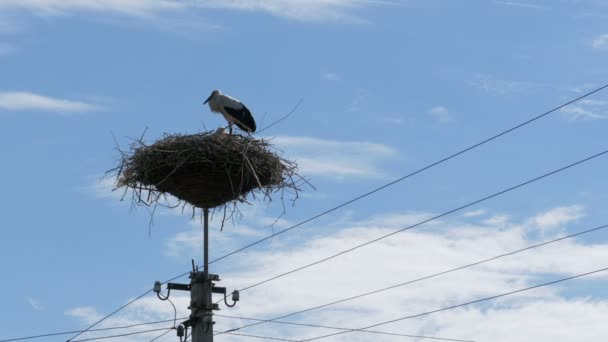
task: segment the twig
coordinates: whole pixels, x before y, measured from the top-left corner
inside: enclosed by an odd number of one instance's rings
[[[276,121],[258,131],[253,134],[259,134],[271,127],[288,118],[294,113],[303,101],[304,100],[303,98],[298,101],[298,102],[288,114],[282,117]]]

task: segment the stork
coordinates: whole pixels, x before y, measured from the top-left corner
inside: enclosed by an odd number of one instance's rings
[[[229,125],[229,133],[233,134],[232,125],[234,124],[242,130],[248,133],[253,133],[256,129],[256,124],[252,115],[248,108],[243,103],[236,99],[224,94],[218,90],[214,90],[208,98],[207,98],[203,104],[209,103],[210,111],[222,114],[228,123]]]

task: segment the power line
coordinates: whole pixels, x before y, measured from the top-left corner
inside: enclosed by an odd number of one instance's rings
[[[398,230],[392,232],[369,241],[355,246],[319,260],[280,274],[241,289],[238,291],[242,292],[269,282],[288,275],[325,262],[350,252],[377,242],[407,230],[409,230],[451,214],[509,192],[545,178],[573,167],[604,155],[608,153],[608,149],[604,151],[555,170],[527,181],[492,194],[453,209]]]
[[[418,174],[476,148],[520,128],[540,119],[569,105],[599,92],[608,87],[608,84],[605,85],[567,102],[517,125],[493,136],[460,151],[446,157],[393,181],[379,187],[323,212],[290,227],[282,230],[267,237],[247,245],[216,259],[209,262],[209,264],[222,260],[251,247],[298,227],[362,199],[411,177]],[[152,288],[93,324],[75,336],[66,341],[71,342],[83,333],[88,331],[100,323],[152,292]],[[169,282],[187,275],[190,272],[186,272],[167,281]],[[301,100],[292,111],[296,110]]]
[[[83,330],[78,332],[76,335],[66,341],[67,342],[77,342],[74,339],[86,332],[90,331],[94,327],[127,307],[132,304],[144,297],[154,290],[151,288],[134,299],[128,302],[112,312]],[[163,284],[170,282],[174,280],[182,277],[190,273],[186,272],[182,274],[172,278],[162,283]]]
[[[341,204],[294,225],[272,234],[255,242],[249,244],[234,251],[220,257],[209,262],[209,264],[222,260],[231,256],[293,229],[297,228],[305,224],[330,213],[362,199],[393,185],[445,162],[476,148],[514,131],[520,128],[538,120],[567,106],[599,92],[608,87],[608,83],[581,96],[562,104],[552,109],[497,134],[437,161],[395,180],[381,186]]]
[[[239,319],[255,321],[266,323],[272,323],[297,326],[330,329],[334,330],[349,331],[354,330],[347,328],[330,326],[300,323],[289,322],[273,320],[266,320],[253,318],[233,316],[222,315],[216,314],[215,316],[219,317],[235,319]],[[403,334],[370,330],[365,330],[366,333],[370,333],[374,334],[413,338],[426,339],[437,340],[442,341],[465,342],[473,342],[475,341],[468,340],[454,339],[437,337],[418,335]],[[232,329],[221,333],[225,334],[232,333],[242,328],[238,328],[236,329]],[[216,334],[219,335],[220,333]]]
[[[534,289],[551,285],[586,276],[606,271],[608,270],[608,268],[603,268],[598,270],[576,275],[533,286],[517,290],[504,293],[497,295],[463,303],[430,311],[424,312],[419,314],[407,316],[375,324],[358,329],[354,329],[347,331],[339,332],[308,339],[297,341],[300,342],[304,342],[322,339],[351,332],[365,332],[364,330],[409,319],[416,318],[436,313],[450,310],[469,305],[491,300],[527,291]]]
[[[436,273],[386,287],[372,291],[334,301],[332,302],[305,309],[271,319],[265,320],[260,320],[256,323],[245,325],[234,330],[238,330],[267,323],[276,322],[278,320],[319,309],[357,299],[397,288],[433,278],[450,273],[486,263],[502,258],[558,242],[607,228],[608,228],[608,225],[603,225],[594,228],[585,230],[572,234],[533,245],[507,253],[502,254],[486,259],[458,267]]]
[[[121,334],[117,335],[104,336],[91,338],[75,340],[72,341],[74,342],[81,342],[97,340],[108,339],[130,336],[160,331],[167,330],[172,330],[176,328],[170,327],[168,328],[163,328],[147,330],[137,332]]]
[[[158,340],[166,335],[173,330],[168,330],[158,336],[150,340],[150,342],[154,342],[154,341]]]
[[[253,338],[259,339],[270,340],[280,341],[291,342],[300,342],[297,340],[293,340],[281,338],[274,337],[270,337],[255,335],[246,334],[230,332],[221,332],[223,333],[231,335],[238,336]]]
[[[20,341],[24,340],[41,338],[73,334],[86,331],[82,330],[73,330],[75,331],[70,331],[51,333],[22,337],[6,339],[0,340],[0,342],[5,342]],[[164,320],[134,324],[122,326],[110,327],[106,328],[90,329],[86,332],[97,332],[104,331],[125,329],[137,327],[142,326],[158,324],[162,323],[173,322],[175,319],[170,319],[168,320]],[[188,318],[181,318],[178,320],[184,320]]]

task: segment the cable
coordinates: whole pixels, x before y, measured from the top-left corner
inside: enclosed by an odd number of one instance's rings
[[[64,335],[73,334],[81,332],[84,332],[84,330],[77,331],[70,331],[44,334],[28,336],[24,337],[13,338],[0,340],[0,342],[8,342],[25,340],[56,336]],[[158,324],[162,323],[173,322],[175,319],[171,319],[167,320],[164,320],[149,322],[128,325],[124,326],[120,326],[105,328],[91,329],[87,332],[94,332],[114,330],[125,329],[141,326]],[[189,317],[179,318],[184,320]]]
[[[297,340],[293,340],[281,338],[273,337],[269,337],[254,335],[237,333],[229,332],[220,332],[226,334],[238,336],[253,338],[259,339],[272,340],[278,341],[295,342],[300,342]]]
[[[122,306],[117,309],[91,325],[71,338],[66,341],[67,342],[75,342],[74,339],[86,332],[97,325],[120,311],[135,302],[152,292],[152,289],[149,289],[149,290]]]
[[[209,262],[211,264],[229,257],[286,232],[299,227],[305,224],[355,202],[369,196],[386,188],[425,171],[483,145],[507,134],[531,123],[540,119],[565,107],[592,95],[608,87],[607,84],[545,112],[517,125],[482,141],[439,160],[413,172],[370,191],[332,208],[294,225],[272,234],[255,242],[249,244],[236,250]]]
[[[153,292],[153,289],[149,289],[134,299],[125,304],[91,325],[85,329],[79,332],[74,336],[65,342],[75,342],[74,339],[86,332],[90,331],[91,329],[115,314],[144,297],[149,293]],[[182,277],[190,273],[189,272],[185,272],[162,283],[165,284],[174,280]]]
[[[599,157],[608,153],[608,149],[604,151],[573,163],[532,179],[474,201],[456,208],[406,227],[361,244],[355,246],[314,262],[256,283],[254,284],[239,290],[242,292],[269,282],[288,275],[325,262],[368,245],[372,244],[407,230],[409,230],[451,214],[488,200],[514,190],[522,187],[573,167]]]
[[[136,332],[117,335],[104,336],[100,337],[90,338],[85,339],[73,340],[73,342],[81,342],[106,339],[111,339],[121,337],[136,335],[164,330],[172,330],[175,328],[171,327],[170,328],[166,328],[154,329]]]
[[[239,319],[256,321],[266,323],[272,323],[298,326],[320,328],[328,329],[345,331],[349,331],[353,330],[353,329],[311,324],[289,322],[272,320],[267,320],[235,316],[217,315],[214,316],[235,319]],[[412,335],[395,333],[385,332],[370,330],[365,330],[365,332],[374,334],[394,336],[414,338],[424,339],[428,339],[444,341],[463,342],[473,342],[475,341],[467,340],[453,339],[436,337],[417,335]],[[232,329],[221,333],[231,333],[240,329]],[[220,333],[215,334],[219,335]]]
[[[295,312],[275,318],[266,320],[259,320],[261,322],[245,325],[234,330],[238,330],[267,323],[277,322],[277,320],[294,316],[300,314],[342,303],[356,299],[383,292],[422,281],[475,266],[479,265],[502,258],[558,242],[607,228],[608,228],[608,225],[603,225],[598,227],[582,231],[569,235],[526,247],[521,249],[499,255],[486,259],[458,267],[400,283],[372,291],[349,297]]]
[[[351,329],[339,328],[307,324],[278,321],[278,320],[296,315],[363,297],[393,289],[402,286],[425,280],[449,273],[475,266],[505,257],[514,255],[525,251],[530,250],[575,237],[593,232],[603,229],[608,228],[608,225],[603,225],[598,227],[582,231],[569,235],[526,247],[518,250],[503,254],[487,259],[448,270],[387,287],[325,304],[296,312],[272,319],[260,319],[221,315],[214,315],[219,317],[257,321],[260,323],[247,325],[234,329],[234,331],[265,323],[271,323],[306,326],[333,329],[338,329],[353,330]],[[174,319],[156,321],[141,323],[124,326],[94,329],[90,329],[89,332],[94,332],[123,329],[131,328],[140,326],[157,324],[176,321]],[[23,337],[6,339],[0,340],[0,342],[8,342],[25,340],[64,335],[77,333],[82,331],[67,331],[65,332],[52,333]],[[184,320],[189,317],[184,317],[177,320]],[[435,338],[433,337],[426,337],[416,336],[422,338]],[[390,335],[392,333],[382,333]],[[169,332],[165,332],[162,336]]]
[[[216,259],[209,262],[211,264],[229,257],[244,250],[291,230],[296,228],[348,205],[362,199],[411,177],[427,170],[487,143],[518,129],[542,118],[567,106],[599,92],[608,87],[608,84],[605,85],[567,102],[504,131],[462,150],[431,164],[370,191],[314,216],[288,228],[282,230],[267,237],[247,245]],[[71,342],[81,334],[88,331],[95,326],[111,316],[122,310],[126,307],[140,299],[152,291],[152,288],[95,323],[75,336],[66,341]],[[169,282],[187,275],[190,272],[186,272],[167,281]],[[301,102],[301,100],[292,111],[293,112]]]
[[[602,268],[602,269],[564,278],[541,284],[505,293],[468,302],[421,313],[415,315],[407,316],[371,325],[360,329],[355,329],[348,331],[339,332],[308,339],[297,341],[300,342],[304,342],[316,340],[351,332],[365,332],[364,329],[368,329],[405,320],[424,316],[457,308],[469,305],[491,300],[527,291],[538,288],[543,287],[570,280],[606,271],[608,270],[608,268]]]
[[[175,327],[172,329],[168,330],[160,335],[150,340],[149,342],[153,342],[163,337],[173,330],[175,329]]]

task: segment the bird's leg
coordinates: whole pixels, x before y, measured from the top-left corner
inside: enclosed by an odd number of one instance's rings
[[[229,134],[231,135],[233,134],[233,130],[232,125],[233,125],[230,121],[229,126]]]

